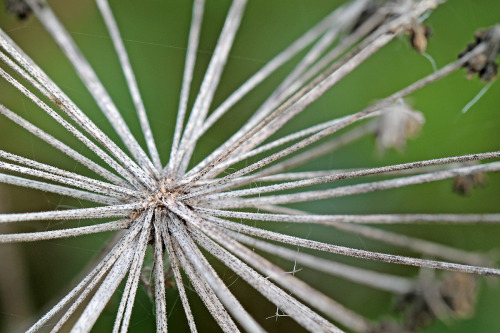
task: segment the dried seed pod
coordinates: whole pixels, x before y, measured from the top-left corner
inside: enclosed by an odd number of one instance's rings
[[[476,303],[477,293],[476,283],[477,277],[462,273],[455,273],[449,275],[441,286],[440,291],[443,298],[453,312],[455,316],[462,318],[468,318],[473,314]]]
[[[5,0],[6,6],[6,8],[9,13],[16,14],[20,20],[24,20],[24,19],[28,18],[32,11],[29,5],[23,0]]]
[[[483,173],[478,173],[476,174],[461,176],[455,178],[453,184],[453,191],[461,195],[465,196],[470,195],[472,189],[485,186],[486,182],[486,175]]]
[[[433,274],[421,280],[412,291],[400,297],[397,301],[396,306],[396,311],[404,312],[404,329],[414,331],[427,326],[435,319],[445,321],[450,318],[467,318],[473,314],[477,296],[477,277],[458,272],[454,272],[446,275],[444,279],[440,280],[436,279]]]
[[[406,139],[417,135],[425,122],[425,118],[421,112],[412,109],[404,102],[400,101],[393,104],[384,109],[382,115],[379,120],[376,133],[377,145],[382,152],[389,148],[394,148],[398,150],[403,150],[406,145]]]
[[[409,30],[410,35],[410,39],[412,47],[420,53],[425,52],[428,44],[428,38],[432,35],[432,31],[430,27],[421,23],[415,22]]]
[[[500,54],[500,25],[496,25],[488,30],[483,30],[476,32],[474,42],[468,44],[466,50],[465,50],[459,54],[459,59],[475,49],[480,45],[484,45],[485,47],[484,51],[474,56],[462,66],[468,70],[467,77],[472,78],[477,73],[482,80],[487,82],[493,80],[497,75],[498,64],[495,61],[496,57]]]

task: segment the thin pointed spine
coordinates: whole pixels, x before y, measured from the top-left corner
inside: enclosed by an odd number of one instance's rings
[[[160,227],[167,255],[170,261],[170,265],[172,269],[174,276],[175,281],[188,323],[191,333],[197,333],[197,330],[193,314],[192,313],[184,286],[182,276],[180,271],[179,262],[174,250],[172,243],[171,237],[168,232],[166,227],[167,221],[166,216],[162,216],[162,223]]]
[[[104,178],[109,180],[116,184],[126,187],[130,187],[130,183],[112,173],[81,154],[45,132],[14,113],[0,104],[0,113],[39,138],[60,151],[89,169],[89,170],[93,171]]]

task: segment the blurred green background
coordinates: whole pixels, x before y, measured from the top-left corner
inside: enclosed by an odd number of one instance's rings
[[[466,81],[464,71],[460,71],[412,95],[409,100],[414,108],[425,113],[426,123],[419,137],[410,141],[404,153],[390,151],[383,155],[377,152],[373,137],[368,137],[302,168],[308,170],[367,167],[463,154],[497,150],[500,145],[500,84],[494,83],[489,91],[464,115],[460,111],[485,85],[476,78]],[[123,1],[110,1],[136,75],[163,162],[168,158],[181,85],[192,4],[187,1]],[[22,273],[10,295],[1,295],[10,305],[0,307],[0,329],[7,333],[7,325],[23,322],[27,316],[39,317],[76,282],[75,278],[107,242],[111,234],[0,247],[3,276],[17,269]],[[257,70],[343,1],[272,0],[250,0],[213,104],[218,105]],[[332,118],[352,113],[432,72],[432,66],[428,60],[410,48],[407,36],[401,36],[376,54],[280,132],[285,133]],[[487,186],[473,191],[468,197],[459,196],[451,191],[452,180],[436,183],[299,205],[297,207],[322,213],[368,213],[499,212],[500,176],[490,173]],[[49,1],[96,71],[134,132],[139,133],[139,126],[127,88],[112,45],[94,1]],[[0,25],[113,140],[117,137],[60,51],[35,18],[21,21],[1,9]],[[499,23],[500,0],[460,0],[447,3],[435,10],[427,21],[434,32],[427,50],[439,67],[455,60],[478,29]],[[382,320],[393,316],[394,299],[391,295],[304,268],[297,275],[328,295],[371,319]],[[296,57],[234,107],[231,115],[224,117],[201,141],[193,159],[200,160],[231,135],[260,104],[301,58]],[[396,226],[389,229],[469,250],[488,251],[498,247],[500,227],[496,226]],[[480,279],[476,313],[470,318],[445,323],[435,322],[422,332],[500,332],[500,287],[497,281]],[[0,118],[0,149],[87,175],[93,174],[5,118]],[[0,185],[0,208],[3,213],[84,207],[89,203],[7,185]],[[287,317],[271,318],[277,309],[251,290],[230,271],[211,260],[239,299],[270,332],[303,331]],[[0,102],[94,160],[91,153],[17,91],[2,80],[0,84]],[[191,99],[192,105],[231,1],[209,0],[206,7]],[[322,241],[364,249],[408,255],[417,254],[331,229],[314,226],[269,226],[275,230]],[[131,332],[154,331],[154,306],[141,287],[132,316]],[[169,328],[176,333],[189,330],[175,288],[169,288],[168,293]],[[4,227],[0,232],[29,232],[89,224],[96,221],[76,221],[69,223],[26,223]],[[217,325],[191,290],[190,295],[200,332],[217,331]],[[410,275],[418,274],[416,269],[331,256],[332,258],[377,270]],[[94,328],[95,332],[110,332],[120,298],[117,292]],[[292,270],[294,263],[277,260],[287,270]],[[21,303],[19,313],[13,311],[11,305]]]

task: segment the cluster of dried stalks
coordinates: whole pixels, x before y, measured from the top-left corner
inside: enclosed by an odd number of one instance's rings
[[[380,224],[455,223],[499,223],[500,214],[414,214],[324,215],[295,209],[292,204],[329,199],[456,178],[457,190],[464,192],[485,173],[499,171],[500,162],[486,161],[500,157],[500,152],[487,152],[364,169],[287,172],[367,135],[376,134],[379,150],[403,149],[407,138],[416,134],[424,122],[423,114],[408,107],[403,98],[465,66],[485,80],[492,80],[496,73],[495,59],[499,52],[500,26],[478,34],[475,41],[455,60],[425,77],[356,113],[312,126],[279,138],[273,135],[380,49],[400,35],[410,32],[413,46],[419,52],[425,52],[430,31],[421,22],[427,13],[441,4],[439,0],[374,2],[366,0],[354,0],[335,10],[265,65],[216,108],[212,102],[247,4],[245,0],[233,0],[194,104],[187,108],[197,54],[205,4],[203,0],[195,0],[173,142],[168,162],[162,163],[141,95],[118,28],[107,0],[96,0],[113,42],[135,106],[147,149],[142,148],[98,77],[47,3],[41,0],[10,3],[22,18],[32,11],[64,52],[125,146],[124,151],[114,142],[1,30],[0,37],[2,67],[0,75],[74,136],[100,159],[98,164],[4,106],[0,106],[1,114],[95,173],[92,178],[0,150],[0,182],[64,195],[94,203],[96,207],[0,215],[0,224],[30,221],[120,218],[112,221],[72,228],[29,233],[0,234],[0,243],[27,242],[77,236],[117,230],[107,253],[68,294],[27,331],[32,332],[49,327],[54,332],[71,325],[71,332],[89,332],[122,281],[126,281],[114,326],[115,332],[128,330],[147,250],[151,245],[154,255],[152,272],[157,332],[167,332],[166,277],[175,281],[191,332],[203,326],[193,315],[185,288],[188,280],[223,332],[263,332],[262,323],[247,312],[206,258],[217,259],[303,328],[312,332],[364,332],[413,331],[422,325],[421,316],[444,318],[453,314],[468,312],[473,302],[474,279],[465,274],[500,275],[500,270],[484,255],[376,228]],[[410,310],[404,323],[376,323],[303,282],[258,253],[269,253],[300,265],[398,295]],[[228,112],[237,112],[233,106],[286,62],[304,50],[306,55],[241,128],[235,129],[233,136],[198,163],[191,162],[197,144],[217,121]],[[242,221],[264,221],[276,223],[320,224],[421,253],[419,258],[356,249],[283,234],[248,224]],[[314,255],[314,251],[457,272],[440,282],[424,268],[419,279],[378,272],[340,263]],[[336,180],[357,179],[359,183],[334,187]],[[311,190],[310,185],[331,184],[328,188]],[[366,176],[385,176],[385,180],[367,180]],[[239,162],[257,160],[244,166]]]

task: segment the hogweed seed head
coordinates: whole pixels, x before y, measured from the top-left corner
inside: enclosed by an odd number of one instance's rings
[[[485,162],[500,157],[499,151],[423,160],[372,168],[288,172],[375,132],[380,150],[405,148],[406,139],[416,134],[424,122],[423,114],[408,107],[403,98],[465,66],[489,80],[497,53],[495,32],[482,33],[456,61],[357,112],[310,126],[303,124],[302,129],[282,137],[280,130],[387,44],[406,31],[413,31],[412,44],[420,52],[426,51],[428,32],[419,22],[442,1],[390,1],[384,4],[365,0],[354,0],[336,9],[263,66],[215,109],[211,109],[247,6],[253,5],[243,0],[233,0],[194,102],[188,103],[199,51],[205,0],[194,0],[178,113],[167,165],[162,164],[157,144],[123,40],[107,0],[96,1],[116,52],[136,111],[143,138],[136,138],[113,100],[67,30],[44,0],[24,1],[64,52],[122,143],[116,143],[37,66],[2,30],[0,34],[1,76],[96,155],[105,168],[2,105],[0,113],[93,172],[91,177],[0,150],[0,182],[63,195],[93,203],[93,207],[0,215],[0,224],[53,220],[60,221],[111,218],[118,220],[65,229],[1,234],[0,243],[29,242],[116,231],[116,235],[81,281],[27,331],[34,332],[49,326],[54,332],[71,327],[71,332],[89,332],[124,281],[113,331],[127,332],[141,281],[153,299],[157,332],[166,332],[171,305],[167,303],[167,289],[175,284],[191,333],[206,328],[191,311],[192,295],[197,294],[212,317],[224,332],[263,332],[269,323],[247,310],[247,300],[240,301],[212,262],[219,261],[287,317],[309,332],[405,332],[421,327],[421,316],[444,318],[443,314],[468,314],[473,306],[475,279],[458,275],[442,279],[422,273],[420,278],[368,269],[322,257],[323,253],[420,267],[453,271],[458,274],[500,275],[500,271],[484,253],[478,253],[373,226],[381,224],[451,223],[455,224],[500,223],[499,213],[479,214],[318,214],[297,209],[296,203],[320,201],[450,179],[465,179],[500,170],[500,162]],[[404,323],[379,323],[327,296],[321,285],[311,286],[298,278],[298,265],[412,300]],[[298,64],[241,127],[235,126],[232,136],[197,163],[193,157],[205,135],[226,113],[237,112],[236,104],[274,72],[294,58]],[[275,231],[302,224],[324,226],[422,254],[423,258],[358,249]],[[292,271],[281,268],[262,252],[295,263]],[[336,181],[350,179],[354,182],[333,187]],[[279,227],[266,229],[267,222]],[[384,175],[387,179],[365,179]],[[485,161],[480,164],[465,164],[471,161]],[[186,290],[188,279],[193,293]]]

